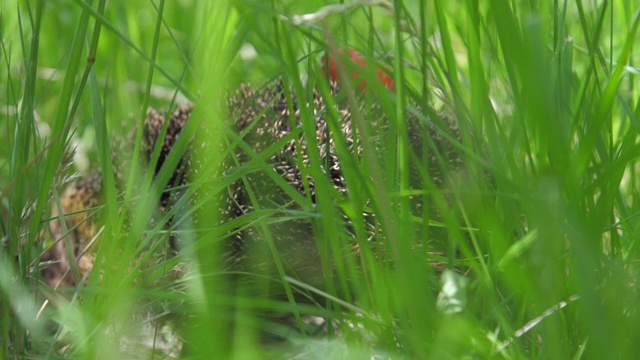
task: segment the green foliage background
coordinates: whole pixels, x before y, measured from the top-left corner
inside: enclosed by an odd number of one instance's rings
[[[294,15],[319,13],[329,3],[319,0],[297,1],[53,1],[4,1],[0,6],[1,59],[0,106],[0,231],[2,238],[0,274],[0,356],[8,358],[36,357],[109,358],[133,355],[120,339],[137,333],[143,314],[179,304],[181,334],[191,346],[183,357],[215,355],[252,359],[269,353],[260,342],[260,332],[271,326],[253,315],[266,311],[321,315],[338,328],[320,341],[306,333],[286,337],[300,347],[285,348],[279,356],[323,357],[327,350],[336,357],[445,358],[636,358],[640,336],[637,233],[640,200],[637,176],[639,99],[637,58],[638,12],[633,1],[379,1],[380,6],[337,7],[325,20],[294,25]],[[371,211],[389,222],[387,253],[393,264],[363,254],[361,273],[350,266],[357,260],[347,259],[327,288],[327,303],[312,306],[255,299],[226,291],[213,260],[219,250],[215,239],[202,236],[200,244],[173,259],[155,263],[143,252],[166,242],[166,232],[146,229],[163,184],[151,184],[149,173],[133,175],[122,196],[118,196],[110,166],[112,138],[141,122],[148,106],[167,108],[180,95],[198,105],[193,122],[218,126],[225,121],[219,98],[245,81],[261,85],[281,75],[298,94],[322,79],[319,60],[327,48],[351,47],[393,70],[397,92],[375,92],[394,125],[399,147],[379,165],[389,178],[377,201],[400,198]],[[108,225],[98,252],[103,279],[95,276],[65,299],[41,308],[49,291],[38,280],[37,265],[56,193],[50,191],[71,138],[81,145],[77,152],[106,174],[104,215]],[[412,239],[414,227],[428,225],[429,218],[414,219],[407,215],[405,166],[410,152],[403,134],[407,104],[427,104],[450,111],[458,118],[468,173],[450,173],[448,189],[428,189],[428,199],[442,209],[448,236],[435,255],[414,248],[433,239]],[[333,256],[344,240],[344,229],[334,223],[338,200],[330,195],[317,204],[323,217],[313,225]],[[187,277],[156,286],[178,260],[197,264]],[[359,299],[338,299],[345,278],[358,290]],[[455,290],[448,300],[460,301],[461,307],[452,312],[440,307],[446,289]],[[430,268],[435,261],[457,271],[440,276]],[[127,266],[142,256],[148,269],[138,273]],[[150,188],[149,197],[134,202],[139,186]],[[213,205],[201,203],[200,212],[213,214]],[[280,279],[286,286],[308,290],[305,286]],[[203,161],[215,162],[216,154],[203,154]],[[319,191],[330,194],[329,185],[319,182]],[[139,356],[167,355],[158,349]],[[124,204],[136,204],[124,213],[117,211]],[[446,194],[453,206],[437,202]],[[304,124],[311,124],[311,116],[302,114]],[[215,137],[203,140],[215,144],[223,140]],[[309,169],[311,175],[320,170],[318,163]],[[354,194],[353,206],[364,202]],[[78,172],[88,170],[77,160]],[[130,218],[132,228],[122,226]]]

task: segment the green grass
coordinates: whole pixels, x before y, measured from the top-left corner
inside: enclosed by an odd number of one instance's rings
[[[637,68],[638,12],[629,1],[599,2],[443,1],[387,2],[385,7],[340,8],[318,22],[293,25],[295,15],[316,13],[328,3],[320,0],[280,2],[234,1],[228,2],[160,1],[113,2],[76,0],[7,2],[0,5],[1,58],[0,105],[0,358],[49,357],[83,358],[166,357],[159,343],[139,348],[157,332],[167,338],[182,336],[188,345],[180,357],[260,358],[268,351],[283,357],[331,357],[450,358],[635,358],[640,331],[638,281],[639,182],[636,176],[640,111]],[[247,180],[251,170],[271,174],[263,153],[228,177],[210,180],[222,158],[220,147],[252,148],[226,127],[225,96],[245,81],[259,87],[280,76],[300,101],[311,96],[307,84],[315,85],[328,101],[377,103],[389,121],[388,152],[377,157],[372,140],[361,131],[372,131],[369,111],[351,113],[364,150],[362,159],[350,155],[339,136],[336,140],[350,197],[343,199],[326,179],[316,146],[310,146],[310,165],[303,170],[315,178],[317,204],[274,176],[272,186],[290,192],[296,207],[291,216],[310,218],[327,282],[321,286],[286,276],[287,263],[273,243],[272,216],[283,204],[260,210],[217,228],[215,195],[200,197],[191,210],[210,223],[190,225],[188,216],[177,226],[186,248],[175,258],[163,257],[168,235],[160,220],[150,226],[160,194],[189,143],[184,135],[155,181],[151,170],[141,169],[134,154],[126,184],[119,188],[113,175],[111,155],[115,137],[142,123],[148,106],[167,108],[182,96],[198,105],[186,131],[211,148],[197,153],[197,160],[212,166],[193,179],[187,193],[223,188],[231,180]],[[49,190],[63,181],[62,162],[74,144],[80,144],[73,171],[84,173],[82,157],[104,173],[103,232],[92,277],[60,298],[40,282],[36,267],[44,247],[50,245],[51,208],[62,189]],[[452,139],[465,161],[464,171],[443,166],[447,185],[435,187],[427,169],[421,168],[423,213],[412,211],[410,169],[415,163],[406,122],[413,111],[425,122],[438,123],[434,108],[456,116],[461,140]],[[327,49],[351,47],[393,72],[397,91],[388,92],[367,72],[368,92],[346,91],[346,98],[330,99],[319,64]],[[249,274],[256,286],[235,288],[217,260],[229,230],[247,226],[258,228],[266,240],[263,257],[276,263],[275,283]],[[362,208],[374,214],[380,228],[379,245],[367,241]],[[313,109],[298,100],[303,134],[314,135]],[[311,315],[326,318],[329,335],[317,336],[302,324]],[[292,313],[296,327],[278,326],[258,314]],[[280,330],[288,334],[278,346],[261,344],[262,333]],[[315,293],[316,304],[296,303],[297,293]],[[328,122],[333,134],[340,124],[329,106]],[[355,236],[347,235],[341,213],[349,215]],[[182,261],[185,272],[177,277],[169,270]],[[275,288],[284,295],[279,302],[265,295]],[[359,256],[344,250],[358,244]],[[142,133],[138,134],[134,153],[138,153]]]

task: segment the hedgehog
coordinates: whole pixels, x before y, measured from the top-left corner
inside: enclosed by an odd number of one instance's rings
[[[68,186],[60,197],[60,204],[63,214],[65,223],[64,227],[59,221],[52,221],[49,226],[55,239],[59,239],[42,257],[43,262],[53,262],[42,270],[44,281],[53,287],[75,285],[71,272],[65,244],[61,239],[66,235],[64,230],[68,231],[73,247],[73,253],[77,259],[80,274],[84,275],[92,269],[94,259],[93,252],[89,251],[91,242],[97,236],[99,222],[94,218],[97,217],[95,208],[102,202],[102,172],[96,170]],[[54,205],[52,209],[52,217],[56,218],[60,215],[58,206]]]
[[[230,128],[260,155],[273,144],[288,138],[284,145],[269,154],[268,163],[294,190],[316,203],[315,182],[302,168],[309,165],[308,143],[300,129],[301,123],[298,104],[303,98],[286,99],[284,82],[277,80],[255,91],[249,84],[244,84],[228,98]],[[81,276],[90,271],[94,255],[86,247],[95,238],[100,218],[78,210],[94,208],[101,203],[102,174],[97,170],[67,188],[63,193],[61,200],[63,213],[74,213],[65,217],[66,228],[70,229],[74,246],[73,252],[78,258]],[[270,230],[283,259],[295,276],[313,285],[321,286],[323,277],[312,224],[308,219],[296,218],[272,222]],[[352,129],[351,112],[346,101],[338,101],[335,108],[340,118],[340,134],[332,134],[327,123],[325,99],[314,89],[311,96],[316,130],[315,134],[325,175],[339,194],[348,196],[340,157],[334,140],[334,136],[342,136],[354,157],[361,156],[363,150]],[[270,181],[263,173],[254,172],[234,181],[220,195],[220,213],[218,218],[221,223],[231,221],[254,211],[256,206],[271,208],[293,203],[291,196]],[[450,169],[462,167],[462,156],[449,138],[460,139],[456,121],[450,116],[441,117],[449,137],[442,137],[442,129],[431,123],[426,124],[414,115],[407,116],[411,147],[417,155],[421,156],[425,133],[430,137],[433,148],[428,159],[422,159],[435,185],[442,186],[444,179],[441,162],[444,157]],[[159,172],[190,117],[194,105],[181,105],[169,116],[149,108],[144,124],[144,134],[142,146],[142,163],[148,165],[165,123],[167,127],[155,166],[155,174]],[[276,271],[268,261],[257,261],[251,258],[256,252],[251,249],[252,244],[264,243],[261,233],[253,228],[237,229],[228,240],[228,250],[224,254],[228,269],[265,272]],[[160,199],[158,206],[160,213],[166,213],[177,203],[182,193],[173,189],[189,186],[189,182],[202,168],[192,158],[193,149],[189,149],[181,160]],[[44,280],[51,286],[74,286],[63,242],[59,241],[45,253],[43,260],[58,261],[42,270]],[[384,151],[386,119],[383,111],[374,107],[366,112],[372,125],[379,133],[372,134],[372,142],[381,155]],[[229,176],[236,168],[250,160],[249,154],[236,147],[224,161],[214,176]],[[423,187],[419,170],[414,165],[411,171],[412,186],[418,189]],[[178,252],[181,246],[179,237],[172,233],[169,240],[173,253]],[[51,227],[54,237],[59,240],[63,234],[61,225],[53,220]],[[370,219],[367,228],[373,239],[378,229],[374,219]],[[330,91],[337,98],[340,91],[338,84],[332,81]],[[119,141],[131,148],[134,136],[130,136]],[[114,165],[122,170],[123,166],[114,153]],[[116,178],[123,178],[122,171],[116,171]],[[415,200],[415,211],[419,211],[420,202]],[[167,225],[167,229],[178,219],[172,218]],[[287,209],[296,210],[295,206]]]

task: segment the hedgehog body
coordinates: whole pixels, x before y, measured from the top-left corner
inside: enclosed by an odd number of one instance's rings
[[[310,165],[309,143],[301,130],[301,121],[297,104],[301,99],[286,99],[282,82],[278,81],[256,91],[244,84],[228,101],[230,116],[234,120],[230,126],[249,145],[253,154],[265,154],[272,169],[295,190],[315,203],[316,197],[314,179],[307,173]],[[274,209],[283,217],[270,222],[269,229],[281,255],[296,276],[314,285],[322,283],[322,275],[312,222],[303,216],[291,219],[284,210],[300,210],[287,191],[277,185],[262,171],[255,171],[236,178],[226,190],[220,192],[218,197],[220,205],[219,225],[251,213],[258,207],[262,209]],[[340,136],[346,143],[351,154],[358,160],[363,150],[355,136],[349,107],[339,102],[336,109],[339,116],[339,134],[332,133],[327,122],[326,105],[321,95],[314,90],[310,107],[314,110],[315,134],[324,173],[340,196],[349,196],[334,136]],[[188,120],[193,106],[181,106],[167,118],[150,108],[144,124],[144,136],[142,145],[143,163],[148,163],[165,126],[166,130],[155,167],[155,174],[159,172]],[[423,127],[415,116],[409,116],[407,123],[411,142],[415,153],[421,156],[424,136],[430,136],[432,147],[429,158],[424,160],[435,185],[442,185],[443,179],[440,162],[443,158],[457,168],[461,163],[459,154],[434,126]],[[270,261],[251,258],[256,253],[249,245],[263,243],[263,231],[248,226],[229,237],[229,251],[225,254],[230,268],[242,268],[251,263],[252,270],[263,272],[275,271]],[[62,208],[65,213],[94,207],[100,203],[101,175],[97,172],[68,188],[64,193]],[[202,165],[196,165],[192,158],[193,144],[174,172],[165,192],[161,195],[159,207],[162,213],[171,209],[183,193],[172,190],[177,186],[188,185],[201,171]],[[45,278],[49,284],[73,285],[73,281],[68,272],[63,242],[59,241],[43,258],[60,260],[58,264],[45,269]],[[86,212],[67,216],[68,229],[78,223],[74,241],[76,256],[85,251],[87,243],[95,236],[97,222],[86,219]],[[383,154],[386,143],[385,116],[381,109],[369,109],[366,113],[373,126],[372,140],[379,154]],[[214,177],[231,176],[235,170],[251,161],[251,155],[237,146],[223,161],[219,170],[213,173]],[[445,124],[453,137],[459,137],[454,120],[447,119]],[[59,224],[51,226],[56,239],[62,236]],[[90,270],[91,254],[85,258],[87,264],[81,267],[82,273]],[[412,174],[414,186],[421,189],[420,176]],[[373,233],[377,231],[374,218],[368,229]],[[201,197],[208,187],[203,187],[194,197]],[[174,249],[178,248],[176,236],[171,236]],[[283,142],[281,147],[273,148],[273,144]],[[333,85],[332,94],[336,94],[339,90]],[[170,222],[179,222],[175,215]],[[414,167],[412,173],[420,173]]]

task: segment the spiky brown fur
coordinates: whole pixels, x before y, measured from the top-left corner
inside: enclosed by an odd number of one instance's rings
[[[252,153],[261,154],[269,150],[267,162],[292,188],[316,203],[315,181],[308,173],[310,159],[307,139],[302,131],[298,103],[302,98],[286,99],[282,82],[277,81],[257,91],[245,84],[227,100],[231,117],[234,121],[229,125],[252,149]],[[268,227],[281,256],[294,276],[316,285],[321,282],[322,274],[311,220],[303,216],[289,220],[284,212],[279,212]],[[261,171],[249,172],[232,183],[220,196],[222,204],[217,218],[224,223],[253,212],[257,207],[271,209],[288,206],[287,210],[300,210],[289,194]],[[351,112],[345,102],[339,102],[336,109],[340,119],[339,134],[329,131],[325,101],[317,91],[313,91],[311,108],[314,112],[315,134],[324,173],[339,194],[349,196],[342,169],[343,164],[336,148],[335,137],[339,136],[348,144],[350,152],[358,159],[363,151],[352,127]],[[160,170],[188,120],[193,106],[181,106],[167,118],[153,109],[149,110],[145,121],[142,147],[143,163],[148,163],[165,126],[166,130],[155,167],[155,174]],[[460,155],[452,144],[444,138],[434,125],[423,125],[414,115],[406,119],[413,150],[421,157],[423,144],[431,144],[428,158],[423,161],[435,185],[440,186],[444,181],[438,156],[454,168],[461,165]],[[276,271],[270,261],[257,259],[256,244],[264,243],[264,233],[257,228],[248,227],[230,238],[227,257],[231,268],[246,268],[266,274]],[[90,177],[81,180],[67,189],[63,194],[62,211],[68,213],[92,207],[99,203],[101,188],[101,175],[97,172]],[[181,195],[171,189],[177,186],[188,184],[189,177],[197,177],[201,165],[193,165],[189,152],[178,166],[160,200],[159,208],[163,211],[170,210]],[[73,281],[69,275],[63,242],[59,243],[45,254],[46,259],[59,260],[59,264],[45,268],[44,277],[49,284],[73,285]],[[73,232],[76,256],[83,252],[87,242],[95,235],[97,224],[85,212],[66,217],[68,229],[80,224]],[[384,153],[386,130],[390,125],[382,109],[374,107],[364,111],[372,126],[372,141],[380,154]],[[234,171],[238,163],[242,166],[251,160],[250,154],[236,146],[215,176],[226,176]],[[453,138],[459,137],[455,122],[446,118],[444,123]],[[81,273],[89,271],[93,257],[89,254],[82,259]],[[416,188],[423,187],[415,167],[411,174]],[[62,236],[59,224],[54,223],[51,230],[57,239]],[[273,149],[271,145],[289,137],[282,147]],[[376,230],[375,219],[368,227],[373,237]],[[178,248],[177,237],[172,236],[174,248]],[[334,85],[331,90],[335,94],[339,91]],[[430,141],[422,142],[426,133]]]

